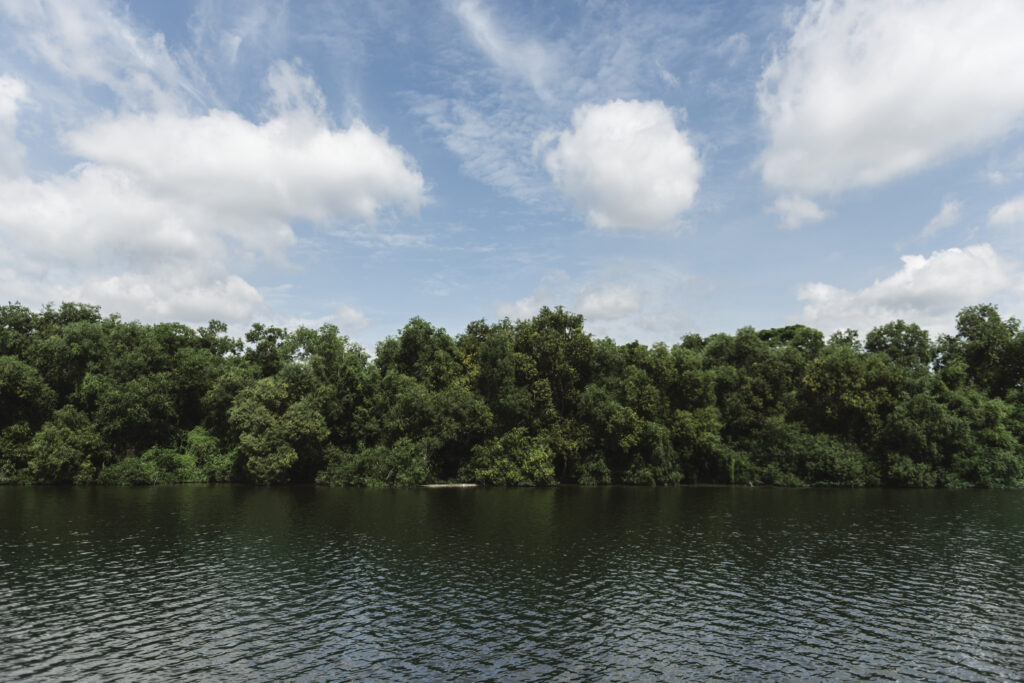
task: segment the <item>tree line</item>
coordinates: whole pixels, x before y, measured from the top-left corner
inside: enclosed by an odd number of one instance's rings
[[[1007,487],[1024,486],[1024,332],[1015,318],[1003,319],[992,304],[964,308],[956,318],[956,333],[932,339],[926,330],[899,320],[873,329],[862,339],[851,329],[829,336],[803,325],[683,338],[674,345],[619,344],[586,333],[581,315],[546,307],[529,320],[475,321],[456,337],[418,317],[377,345],[373,359],[331,325],[291,331],[255,323],[242,339],[230,337],[220,321],[196,329],[177,323],[144,324],[101,315],[97,306],[66,302],[34,312],[18,303],[0,307],[0,483],[140,484],[186,482],[303,483],[367,486],[408,486],[432,482],[474,482],[490,485],[733,483],[798,486]]]

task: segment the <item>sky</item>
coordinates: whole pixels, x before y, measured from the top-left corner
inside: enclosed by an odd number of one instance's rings
[[[143,322],[223,320],[239,335],[255,320],[290,328],[331,323],[368,350],[418,315],[456,335],[472,320],[520,319],[557,304],[584,315],[588,331],[624,342],[676,342],[682,335],[804,323],[822,330],[869,329],[899,317],[944,334],[963,306],[992,301],[1006,317],[1024,311],[1024,0],[885,0],[786,2],[391,0],[347,2],[0,0],[0,300],[31,306],[77,300]]]

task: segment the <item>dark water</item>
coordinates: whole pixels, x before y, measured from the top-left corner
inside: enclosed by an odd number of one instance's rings
[[[974,680],[1024,677],[1024,492],[734,489],[365,490],[198,487],[70,489],[0,487],[0,678],[209,678],[666,679],[823,677]]]

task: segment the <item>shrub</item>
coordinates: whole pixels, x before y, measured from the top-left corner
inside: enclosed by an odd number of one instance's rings
[[[473,448],[471,458],[459,473],[461,479],[497,486],[538,485],[550,485],[555,483],[554,454],[545,441],[538,437],[530,437],[525,427],[517,427],[497,438],[492,439]]]

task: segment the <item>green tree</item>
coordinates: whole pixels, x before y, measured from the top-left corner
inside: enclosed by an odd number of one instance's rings
[[[255,483],[286,483],[292,479],[293,471],[299,466],[300,454],[308,458],[320,455],[322,446],[330,434],[325,421],[311,400],[291,396],[289,384],[277,376],[262,378],[241,391],[229,411],[229,422],[238,434],[238,457]]]
[[[94,480],[100,464],[105,460],[104,443],[94,426],[85,414],[71,406],[64,406],[53,414],[52,419],[44,424],[34,436],[29,447],[29,467],[33,481],[43,483],[88,483]]]
[[[463,467],[459,475],[460,479],[498,486],[527,486],[550,485],[555,483],[554,454],[544,438],[530,437],[525,428],[520,427],[511,430],[498,437],[473,447],[471,458]]]

